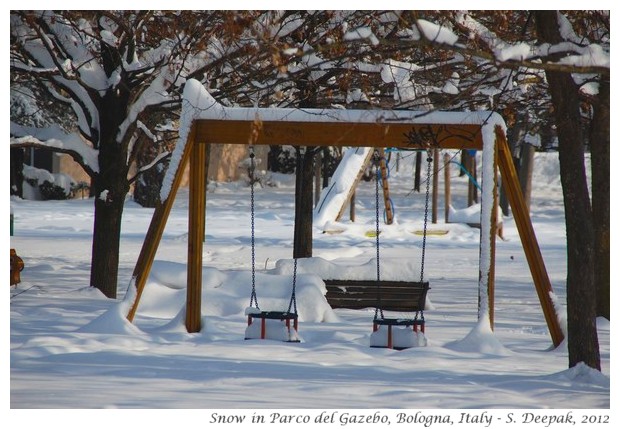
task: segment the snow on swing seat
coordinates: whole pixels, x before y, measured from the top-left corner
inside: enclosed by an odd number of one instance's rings
[[[375,319],[373,323],[373,331],[370,337],[370,347],[379,348],[386,348],[400,350],[415,347],[423,347],[427,346],[427,340],[424,333],[424,321],[420,319],[382,319]]]
[[[266,339],[287,342],[300,342],[298,334],[298,314],[293,312],[283,311],[261,311],[253,306],[246,309],[246,314],[248,318],[248,325],[245,332],[245,340],[256,339]]]

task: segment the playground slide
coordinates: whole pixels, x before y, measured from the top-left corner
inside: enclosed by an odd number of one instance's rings
[[[364,168],[372,154],[372,148],[366,148],[358,147],[356,148],[348,148],[345,152],[342,159],[332,177],[331,184],[322,190],[320,199],[313,213],[313,226],[324,229],[327,223],[337,221],[340,217],[354,190],[362,175]]]

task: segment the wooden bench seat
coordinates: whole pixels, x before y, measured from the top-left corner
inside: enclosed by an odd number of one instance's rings
[[[424,310],[427,292],[430,288],[428,282],[391,281],[385,280],[379,283],[380,290],[378,293],[377,281],[369,280],[337,280],[329,279],[324,281],[327,289],[326,299],[332,308],[345,308],[349,309],[378,308],[388,311],[408,312]],[[380,294],[380,305],[377,299]]]

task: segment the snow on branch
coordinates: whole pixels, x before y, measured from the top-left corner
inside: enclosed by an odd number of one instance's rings
[[[156,158],[148,164],[141,167],[132,178],[127,181],[130,183],[134,182],[139,176],[152,168],[157,165],[164,160],[170,158],[173,152],[165,151],[159,154],[158,154]]]
[[[136,125],[140,114],[150,107],[163,104],[172,101],[172,96],[168,91],[168,83],[172,77],[169,72],[162,71],[140,95],[131,105],[126,118],[120,126],[116,139],[119,143],[124,140],[127,132],[132,125]]]
[[[369,40],[371,44],[375,46],[379,44],[379,40],[372,31],[370,27],[359,27],[344,34],[343,40],[348,41],[358,40],[361,39],[365,39]]]
[[[610,54],[598,44],[588,44],[583,46],[576,42],[581,40],[575,34],[566,18],[559,18],[563,36],[568,40],[554,45],[546,44],[539,46],[523,42],[515,43],[508,43],[503,40],[495,33],[466,13],[457,13],[456,22],[469,32],[471,37],[483,41],[490,52],[476,50],[473,54],[505,66],[520,66],[535,69],[577,73],[595,73],[610,74]],[[546,62],[540,61],[556,55],[564,55],[562,59]],[[456,47],[456,43],[451,44]]]
[[[416,25],[421,34],[430,41],[441,44],[451,45],[455,45],[458,40],[458,36],[445,26],[439,25],[423,19],[416,20]]]

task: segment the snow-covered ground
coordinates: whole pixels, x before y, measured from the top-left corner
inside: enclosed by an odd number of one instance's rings
[[[361,182],[357,194],[357,222],[337,224],[342,233],[329,234],[314,230],[314,260],[300,266],[297,287],[300,343],[244,339],[246,324],[245,310],[250,304],[250,230],[249,189],[242,182],[209,184],[203,278],[203,330],[189,335],[183,325],[187,244],[187,189],[179,192],[133,325],[122,318],[128,304],[122,300],[153,212],[128,200],[125,207],[120,254],[119,300],[110,300],[89,286],[93,200],[49,201],[45,202],[11,199],[16,231],[9,243],[26,262],[21,284],[10,289],[10,408],[193,408],[210,410],[201,422],[214,423],[234,410],[244,410],[248,419],[263,415],[268,423],[274,417],[263,410],[314,412],[312,419],[327,409],[325,426],[341,426],[344,410],[407,409],[438,415],[438,410],[475,409],[515,410],[513,419],[527,419],[523,409],[575,410],[600,409],[587,415],[609,413],[610,403],[610,322],[598,319],[602,374],[582,365],[569,369],[565,343],[554,350],[512,217],[504,218],[504,240],[497,240],[494,334],[477,326],[479,231],[464,224],[444,224],[441,198],[438,224],[429,228],[449,230],[446,235],[428,236],[425,273],[430,282],[429,309],[425,312],[427,346],[398,351],[369,347],[374,310],[332,310],[326,302],[321,277],[326,272],[373,278],[375,239],[365,233],[374,228],[374,183]],[[294,209],[292,176],[275,176],[278,187],[256,189],[257,296],[262,310],[286,310],[290,292]],[[421,237],[412,232],[421,229],[424,195],[411,192],[413,155],[404,151],[398,172],[392,161],[390,184],[397,222],[390,226],[381,225],[381,278],[419,276]],[[565,302],[566,252],[563,210],[556,154],[537,155],[532,211],[534,225],[554,290],[561,303]],[[465,181],[453,168],[453,207],[465,208]],[[508,411],[493,415],[493,425],[510,422]],[[164,417],[149,423],[156,426],[175,422]],[[32,418],[12,410],[10,418]],[[392,423],[398,423],[396,413],[391,414]]]

